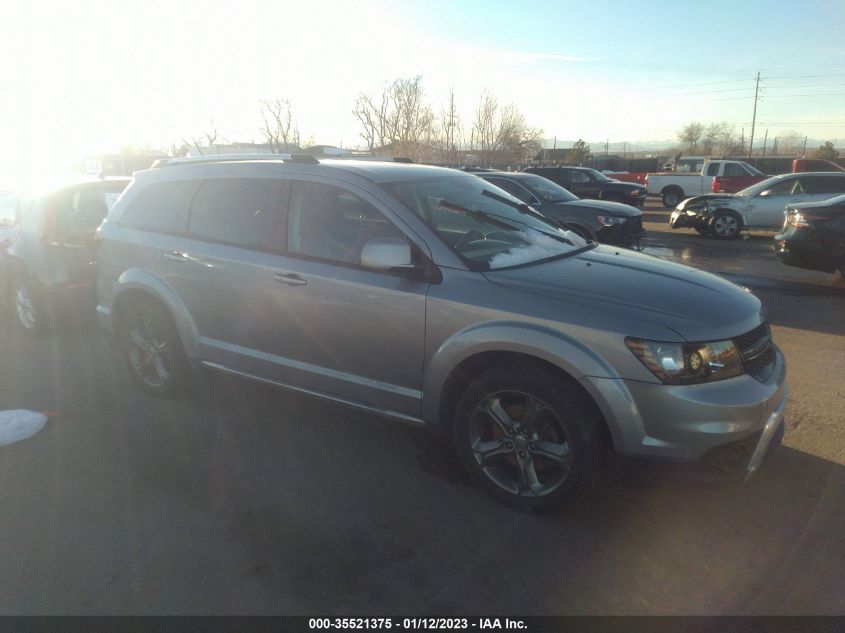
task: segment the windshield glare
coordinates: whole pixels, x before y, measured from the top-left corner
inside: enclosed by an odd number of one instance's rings
[[[594,169],[585,169],[584,171],[588,172],[595,180],[602,181],[611,181],[612,179],[608,177],[604,174]]]
[[[520,177],[519,181],[533,190],[535,194],[545,202],[549,203],[568,202],[580,199],[564,188],[548,179],[541,176],[530,174],[525,174]]]
[[[564,255],[586,245],[587,241],[570,231],[565,231],[551,221],[538,216],[517,199],[506,192],[475,176],[456,175],[421,181],[388,183],[383,186],[399,199],[437,234],[444,243],[474,270],[488,270],[521,265]]]

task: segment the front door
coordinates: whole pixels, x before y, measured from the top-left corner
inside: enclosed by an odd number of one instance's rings
[[[429,283],[410,274],[366,270],[360,266],[361,250],[366,240],[389,237],[408,239],[379,202],[361,190],[310,181],[296,181],[292,184],[286,234],[283,239],[285,253],[270,255],[268,272],[275,284],[269,303],[274,326],[273,354],[277,357],[276,378],[280,381],[331,396],[413,416],[420,415],[425,326],[425,304]]]

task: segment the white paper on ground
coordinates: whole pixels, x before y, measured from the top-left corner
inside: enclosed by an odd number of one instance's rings
[[[28,438],[39,432],[45,425],[48,417],[44,414],[26,410],[7,410],[5,411],[0,411],[0,447]]]

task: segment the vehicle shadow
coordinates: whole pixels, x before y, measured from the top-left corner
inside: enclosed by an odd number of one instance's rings
[[[707,485],[690,482],[671,470],[630,471],[607,466],[592,490],[555,514],[530,515],[503,506],[469,483],[449,446],[419,430],[379,420],[341,407],[266,388],[210,376],[202,395],[209,416],[226,426],[229,439],[227,463],[237,458],[238,481],[227,495],[226,522],[230,537],[254,563],[262,584],[287,587],[306,610],[320,605],[324,611],[349,613],[418,611],[427,613],[634,614],[845,613],[845,580],[839,572],[845,549],[840,527],[845,524],[845,467],[784,446],[752,480],[742,484]],[[254,485],[261,491],[245,498],[235,492]],[[258,465],[273,463],[272,482]],[[332,599],[326,602],[325,587],[333,587]]]

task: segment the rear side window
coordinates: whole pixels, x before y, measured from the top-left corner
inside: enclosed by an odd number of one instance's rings
[[[277,228],[281,194],[281,180],[240,178],[206,180],[201,186],[194,199],[191,209],[188,232],[193,237],[250,248],[269,249],[274,245],[274,235]]]
[[[712,163],[708,165],[707,172],[706,176],[714,176],[718,175],[719,167],[719,163]],[[727,175],[727,168],[725,175]]]
[[[845,178],[833,176],[820,176],[818,177],[806,177],[802,178],[806,192],[812,194],[834,194],[845,193]]]
[[[67,237],[86,235],[94,232],[102,221],[116,198],[129,183],[125,181],[115,181],[75,187],[64,190],[56,194],[54,200],[55,208],[54,230],[58,236]]]
[[[171,181],[173,182],[153,183],[140,192],[125,210],[118,223],[128,227],[154,232],[184,234],[187,229],[187,218],[191,200],[198,186],[198,181]]]
[[[747,172],[741,165],[733,163],[727,163],[725,167],[724,175],[730,177],[741,177],[748,176]]]

